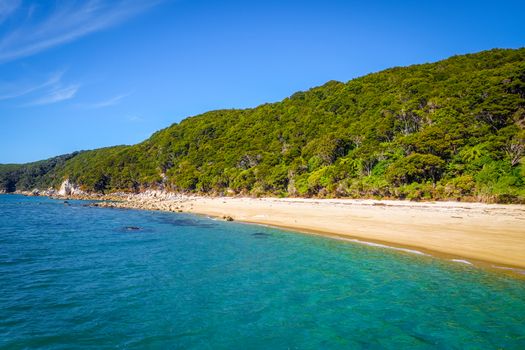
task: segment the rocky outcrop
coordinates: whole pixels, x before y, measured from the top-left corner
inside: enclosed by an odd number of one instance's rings
[[[59,191],[58,190],[58,195],[63,196],[77,195],[81,195],[85,194],[78,186],[69,181],[69,179],[66,179],[61,185]]]
[[[162,190],[153,190],[149,189],[137,194],[130,195],[134,198],[141,200],[175,200],[180,198],[184,196],[183,195],[176,193],[166,191]]]
[[[46,190],[42,192],[42,195],[47,196],[53,196],[57,194],[57,193],[56,189],[55,189],[51,187]]]

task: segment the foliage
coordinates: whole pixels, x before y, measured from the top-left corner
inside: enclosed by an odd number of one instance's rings
[[[220,194],[371,197],[383,198],[438,199],[460,199],[505,202],[525,202],[525,160],[525,49],[511,50],[495,50],[454,57],[435,63],[394,68],[355,79],[345,83],[331,81],[320,87],[296,93],[280,102],[243,110],[219,110],[188,118],[156,133],[146,141],[133,146],[119,146],[77,153],[31,164],[0,166],[0,189],[6,190],[57,187],[66,177],[88,191],[140,191],[146,188],[162,188],[175,191]]]
[[[386,178],[395,185],[409,184],[414,183],[421,183],[431,181],[434,183],[439,179],[444,169],[445,161],[439,157],[431,154],[425,154],[413,153],[406,157],[402,158],[391,164],[386,173]]]

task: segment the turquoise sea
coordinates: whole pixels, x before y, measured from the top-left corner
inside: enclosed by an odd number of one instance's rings
[[[69,205],[58,200],[2,195],[0,199],[0,349],[383,349],[525,349],[525,281],[474,267],[430,257],[246,224],[226,222],[185,214],[84,207],[85,202],[70,201]]]

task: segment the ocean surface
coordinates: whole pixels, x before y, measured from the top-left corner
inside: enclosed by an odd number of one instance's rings
[[[0,195],[0,349],[346,349],[525,349],[525,281],[460,263],[378,247],[233,222],[226,222],[185,214],[85,207],[83,202]]]

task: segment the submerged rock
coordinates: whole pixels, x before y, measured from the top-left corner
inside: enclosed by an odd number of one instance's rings
[[[267,237],[271,236],[272,235],[267,233],[261,232],[256,232],[252,234],[252,236],[260,238]]]

